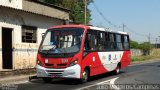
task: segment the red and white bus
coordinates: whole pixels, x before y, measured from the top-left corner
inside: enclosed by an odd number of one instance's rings
[[[39,48],[37,58],[37,63],[36,67],[37,73],[37,77],[41,77],[46,82],[48,82],[55,78],[72,78],[79,79],[83,82],[86,82],[90,76],[92,76],[104,73],[113,71],[117,74],[118,74],[120,69],[123,68],[127,67],[130,63],[130,53],[129,40],[129,36],[126,32],[116,31],[112,31],[108,29],[90,26],[80,25],[63,25],[61,26],[56,26],[51,28],[47,30],[43,37],[43,39]]]

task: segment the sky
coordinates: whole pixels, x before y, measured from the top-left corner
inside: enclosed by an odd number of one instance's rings
[[[123,27],[122,29],[123,24],[125,24],[124,31],[129,33],[130,35],[131,40],[132,40],[136,41],[140,43],[144,42],[149,41],[149,36],[152,43],[155,43],[157,37],[157,43],[160,43],[160,4],[160,0],[94,0],[94,3],[91,3],[89,6],[90,11],[91,9],[91,19],[92,17],[91,24],[93,24],[95,26],[104,27],[112,29],[114,31],[123,31]],[[96,9],[97,7],[98,9],[98,10]]]

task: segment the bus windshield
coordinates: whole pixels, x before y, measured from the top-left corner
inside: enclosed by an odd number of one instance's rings
[[[40,50],[43,51],[47,51],[47,53],[52,54],[70,53],[74,53],[79,52],[81,44],[81,42],[83,34],[83,29],[81,28],[57,28],[59,29],[55,28],[57,29],[51,29],[47,31],[43,41],[40,47]]]

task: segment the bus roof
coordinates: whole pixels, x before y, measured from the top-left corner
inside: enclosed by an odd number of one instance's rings
[[[48,29],[59,28],[72,27],[85,28],[99,31],[103,31],[115,33],[124,34],[128,35],[128,33],[127,32],[117,31],[112,31],[112,30],[108,28],[104,28],[93,26],[79,25],[62,25],[58,26],[55,26]]]
[[[109,29],[105,28],[103,28],[92,26],[88,26],[91,28],[90,29],[94,30],[103,31],[116,33],[123,34],[129,34],[127,32],[117,31],[112,31],[112,30],[108,28]]]

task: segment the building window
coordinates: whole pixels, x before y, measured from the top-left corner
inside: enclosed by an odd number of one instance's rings
[[[36,43],[37,41],[37,27],[31,26],[22,25],[22,42],[27,43]]]

